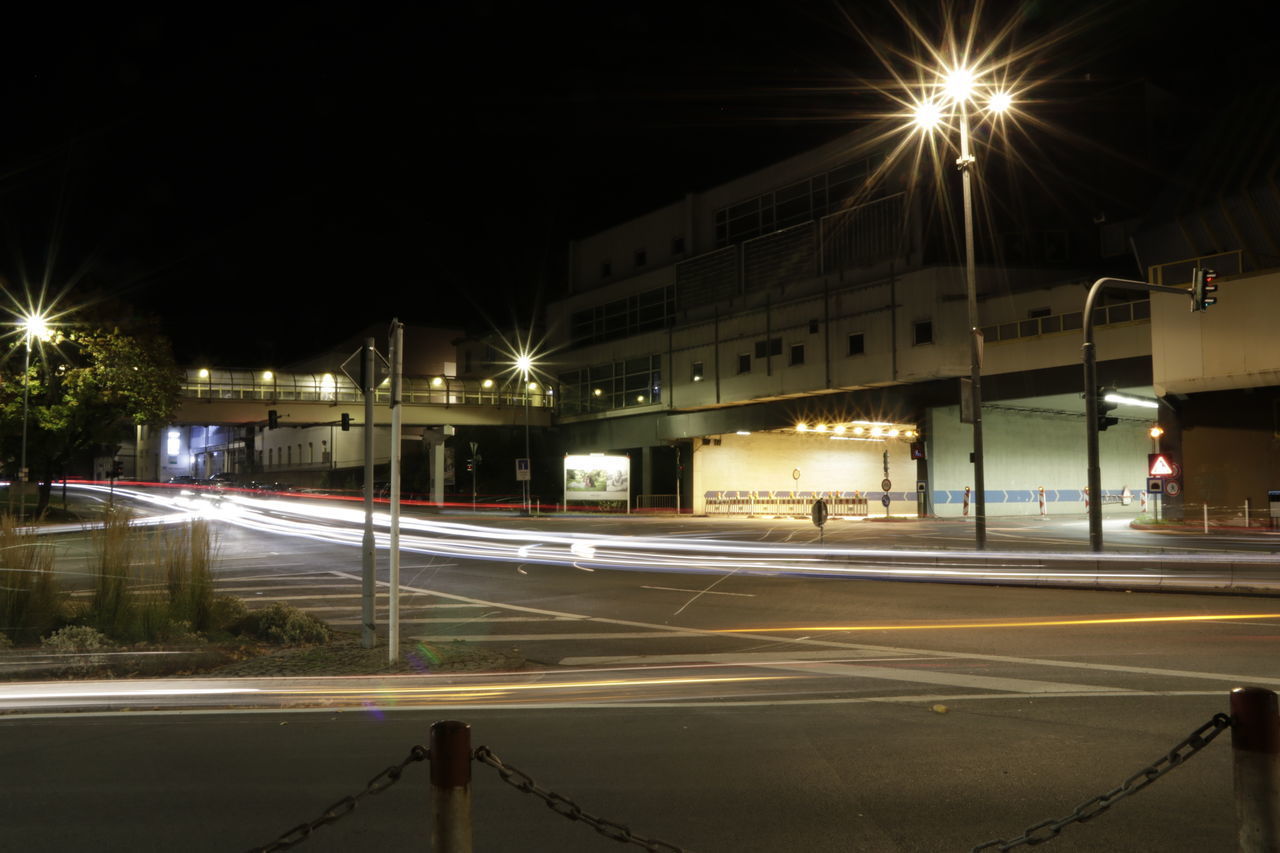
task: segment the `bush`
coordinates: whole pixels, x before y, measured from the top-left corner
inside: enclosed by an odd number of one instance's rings
[[[218,596],[212,602],[210,609],[210,626],[213,630],[229,632],[233,631],[248,617],[248,610],[240,599],[233,596]]]
[[[236,627],[236,632],[278,645],[299,645],[327,643],[332,635],[327,625],[313,615],[281,603],[275,603],[264,609],[248,613]]]
[[[109,648],[111,645],[107,637],[100,631],[90,626],[84,625],[71,625],[55,631],[41,641],[41,645],[45,648],[57,652],[75,652],[79,653]]]
[[[41,543],[34,534],[19,530],[11,516],[4,516],[0,521],[0,626],[11,635],[11,641],[32,643],[62,622],[62,600],[53,571],[54,549],[47,543]]]

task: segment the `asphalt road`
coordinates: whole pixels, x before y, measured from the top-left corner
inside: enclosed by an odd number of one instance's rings
[[[1018,833],[1120,785],[1226,706],[1228,690],[1243,683],[1279,688],[1280,605],[1271,597],[874,581],[734,571],[657,571],[407,553],[402,568],[404,631],[425,647],[454,641],[519,648],[532,665],[517,674],[235,683],[253,695],[125,695],[140,688],[227,688],[211,681],[45,685],[41,699],[19,700],[13,687],[0,692],[7,707],[132,707],[129,714],[0,717],[1,818],[13,849],[244,849],[311,818],[423,740],[430,720],[449,717],[472,723],[476,741],[594,813],[691,850],[955,850]],[[1229,742],[1224,735],[1190,763],[1086,825],[1069,827],[1055,850],[1230,850],[1233,836]],[[228,523],[219,525],[219,587],[252,603],[287,600],[354,632],[359,611],[359,548],[314,535],[285,535]],[[555,814],[476,766],[476,850],[604,850],[617,845]],[[309,850],[423,847],[425,768],[409,768],[405,781],[307,842]],[[640,529],[701,541],[798,539],[815,531],[793,522],[730,523],[650,519],[593,522],[611,536]],[[502,528],[583,526],[578,520],[505,519]],[[203,716],[198,708],[256,707],[259,713]],[[107,688],[120,694],[98,703],[67,694]],[[939,536],[946,531],[921,525],[911,536]],[[915,523],[903,523],[884,535],[907,536]],[[297,715],[295,705],[330,709]],[[182,711],[153,717],[156,707]]]

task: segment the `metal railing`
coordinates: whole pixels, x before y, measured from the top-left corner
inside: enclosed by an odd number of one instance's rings
[[[278,402],[303,401],[338,403],[359,403],[363,400],[359,388],[342,373],[280,373],[253,370],[192,368],[185,370],[180,386],[181,396],[198,399],[255,400]],[[406,404],[516,406],[528,405],[535,408],[554,408],[556,399],[554,389],[545,386],[529,392],[509,383],[501,384],[493,380],[465,380],[454,377],[434,376],[430,377],[405,377],[403,384],[403,400]],[[389,383],[385,382],[374,391],[378,402],[389,402]]]
[[[808,517],[815,500],[821,499],[826,502],[830,516],[865,517],[868,513],[868,503],[864,492],[856,491],[727,490],[729,491],[709,491],[704,494],[704,512],[709,515],[737,515],[746,516],[763,515]]]
[[[984,342],[989,343],[1067,332],[1079,332],[1083,327],[1083,312],[1076,311],[1019,320],[982,327]],[[1094,308],[1094,326],[1146,321],[1150,319],[1150,302],[1146,298],[1138,300]]]

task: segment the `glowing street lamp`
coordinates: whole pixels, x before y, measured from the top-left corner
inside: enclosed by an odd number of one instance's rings
[[[17,480],[25,485],[27,478],[27,453],[29,413],[30,355],[32,339],[48,340],[51,334],[48,318],[40,314],[31,313],[24,316],[19,324],[24,340],[24,359],[23,410],[20,464]],[[25,517],[25,489],[19,503],[19,518]]]
[[[524,385],[525,409],[525,458],[529,467],[524,481],[524,512],[526,516],[531,514],[531,471],[532,467],[530,446],[530,404],[531,390],[538,386],[530,380],[536,365],[533,354],[528,351],[524,351],[516,354],[513,364],[515,369],[520,375]]]
[[[978,104],[985,99],[985,112],[993,115],[1005,112],[1012,106],[1012,97],[1008,92],[982,83],[981,74],[967,66],[959,65],[942,73],[938,95],[916,104],[912,122],[923,134],[946,130],[948,119],[958,119],[960,150],[956,164],[962,175],[965,240],[965,260],[968,321],[970,328],[970,369],[972,412],[975,508],[975,546],[984,550],[986,541],[985,487],[981,408],[981,334],[978,324],[972,190],[972,175],[975,159],[970,150],[970,111],[984,109]]]

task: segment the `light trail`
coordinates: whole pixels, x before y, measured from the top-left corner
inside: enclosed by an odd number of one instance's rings
[[[1033,627],[1130,624],[1211,622],[1222,620],[1280,619],[1280,613],[1260,613],[1256,614],[1225,614],[1098,618],[1094,619],[1072,619],[1052,620],[921,624],[915,625],[856,625],[834,626],[799,626],[787,627],[719,629],[716,633],[730,634],[735,633],[828,632],[925,630],[1009,628]]]
[[[833,547],[724,540],[700,541],[681,536],[639,536],[504,528],[439,519],[401,516],[401,551],[441,557],[578,568],[696,573],[841,577],[888,580],[1050,585],[1117,586],[1143,588],[1177,585],[1210,589],[1227,587],[1234,579],[1234,565],[1271,573],[1263,579],[1280,586],[1280,562],[1272,555],[1230,555],[1230,572],[1204,569],[1205,555],[1095,554],[905,550]],[[256,531],[354,547],[361,546],[364,511],[345,505],[294,498],[265,497],[241,493],[157,494],[134,488],[116,487],[115,494],[156,509],[152,523],[173,523],[196,516]],[[376,546],[386,549],[389,539],[389,515],[374,513]],[[70,487],[106,493],[107,487],[76,483]]]

